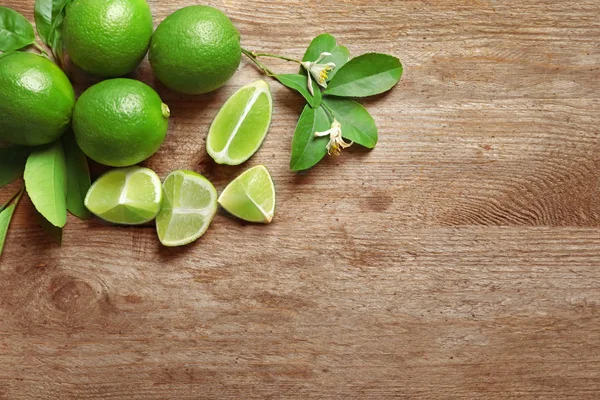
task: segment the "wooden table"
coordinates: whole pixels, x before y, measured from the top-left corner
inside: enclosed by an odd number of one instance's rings
[[[379,125],[380,143],[370,152],[355,147],[300,176],[288,171],[291,137],[303,102],[296,94],[271,81],[275,108],[271,130],[259,153],[240,168],[216,166],[205,153],[206,130],[221,105],[237,88],[261,76],[247,59],[224,88],[205,96],[187,97],[171,93],[155,82],[146,61],[136,76],[156,87],[173,112],[167,142],[147,164],[162,176],[176,168],[191,168],[206,175],[220,190],[245,168],[264,162],[272,172],[277,186],[277,214],[271,226],[246,225],[219,212],[206,236],[188,248],[162,249],[152,227],[127,228],[69,218],[62,248],[52,243],[35,222],[28,198],[19,207],[0,266],[0,399],[233,399],[558,398],[598,399],[600,388],[600,2],[539,0],[337,1],[206,1],[226,12],[240,30],[244,47],[300,57],[313,36],[328,30],[355,55],[370,51],[393,53],[402,59],[406,73],[393,92],[364,102]],[[156,23],[191,1],[151,1]],[[33,19],[33,0],[6,0],[2,3]],[[292,72],[297,67],[281,62],[270,62],[275,71]],[[85,79],[75,77],[80,91]]]

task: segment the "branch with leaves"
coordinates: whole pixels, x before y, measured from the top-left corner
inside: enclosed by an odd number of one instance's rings
[[[84,204],[84,198],[90,186],[90,177],[87,158],[78,146],[72,133],[69,132],[56,142],[45,146],[29,147],[14,145],[0,147],[0,188],[20,178],[24,179],[25,185],[18,190],[7,203],[0,207],[0,256],[3,248],[7,231],[16,207],[22,195],[26,191],[37,211],[37,219],[44,230],[55,242],[62,242],[62,230],[67,220],[67,211],[81,219],[90,219],[90,214]],[[37,32],[43,43],[50,48],[55,61],[64,69],[62,30],[66,9],[72,0],[35,0],[35,19]],[[9,8],[0,7],[0,52],[0,58],[31,46],[35,47],[42,55],[50,59],[49,53],[36,40],[33,26],[24,16]]]
[[[62,30],[67,8],[73,0],[36,0],[35,4],[34,15],[37,30],[42,42],[48,46],[51,50],[55,59],[64,70],[64,53],[62,37]]]
[[[42,42],[51,49],[52,54],[54,58],[64,70],[64,56],[62,40],[62,30],[66,9],[72,0],[37,0],[35,4],[35,10],[34,15],[38,34]],[[42,55],[50,58],[46,50],[36,39],[33,25],[21,14],[7,7],[0,7],[0,51],[4,52],[0,56],[0,57],[25,48],[33,45]]]
[[[266,75],[275,79],[287,87],[298,92],[307,102],[301,114],[293,136],[290,168],[294,171],[306,170],[320,162],[327,154],[339,155],[342,150],[353,144],[357,144],[370,149],[374,148],[378,139],[377,128],[373,119],[367,110],[359,103],[351,98],[368,97],[388,91],[398,83],[403,71],[402,65],[398,58],[386,54],[368,53],[351,59],[349,50],[344,46],[338,45],[335,38],[329,34],[322,34],[313,39],[306,51],[302,60],[298,60],[273,54],[259,53],[243,49],[243,53]],[[267,57],[280,59],[300,64],[299,74],[276,74],[260,60]]]

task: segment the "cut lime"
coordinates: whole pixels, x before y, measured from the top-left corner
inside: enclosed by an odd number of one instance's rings
[[[217,193],[213,185],[203,176],[192,171],[179,170],[171,173],[167,176],[163,184],[163,198],[160,212],[156,218],[156,226],[159,239],[164,246],[179,246],[188,244],[196,240],[206,232],[217,210]]]
[[[262,79],[241,88],[228,99],[216,116],[210,128],[207,139],[207,153],[219,164],[239,165],[251,157],[258,149],[264,140],[270,124],[272,112],[272,100],[269,85]]]
[[[230,213],[239,218],[249,222],[266,223],[270,223],[274,215],[275,203],[275,191],[273,182],[271,176],[265,166],[259,165],[245,171],[228,185],[221,194],[218,201],[221,206]]]
[[[106,173],[96,180],[90,188],[85,198],[84,204],[95,215],[107,221],[119,224],[135,225],[148,222],[155,218],[160,209],[162,191],[159,177],[151,169],[134,166],[126,168],[115,169]]]

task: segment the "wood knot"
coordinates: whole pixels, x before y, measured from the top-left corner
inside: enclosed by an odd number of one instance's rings
[[[74,314],[79,313],[92,307],[98,302],[100,293],[93,289],[91,285],[84,281],[79,279],[63,275],[53,279],[50,288],[52,292],[51,299],[52,304],[59,310],[67,313]]]

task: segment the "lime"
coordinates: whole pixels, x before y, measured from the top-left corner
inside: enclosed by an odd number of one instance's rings
[[[275,203],[275,191],[273,182],[270,174],[264,165],[259,165],[247,170],[230,183],[224,190],[219,197],[218,202],[223,208],[233,215],[248,222],[266,223],[270,223],[274,215]]]
[[[187,94],[200,94],[212,91],[223,85],[235,72],[240,62],[241,57],[240,34],[226,15],[217,9],[207,6],[196,5],[182,8],[168,16],[157,28],[152,38],[149,53],[149,60],[155,75],[164,85],[176,91]]]
[[[106,165],[118,167],[128,166],[141,162],[156,152],[165,138],[168,126],[169,109],[161,100],[158,94],[150,87],[139,81],[121,78],[101,82],[87,89],[76,102],[73,117],[73,128],[77,142],[84,153],[92,159]]]
[[[267,133],[271,119],[272,109],[272,99],[268,84],[262,79],[241,88],[229,98],[219,111],[210,128],[207,139],[207,153],[219,164],[239,165],[251,157],[258,149],[262,143]]]
[[[171,173],[167,176],[163,184],[163,198],[160,212],[156,218],[156,226],[159,239],[164,246],[179,246],[188,244],[196,240],[206,232],[217,210],[217,193],[213,185],[203,176],[192,171],[179,170]]]
[[[65,47],[72,61],[86,71],[104,77],[115,77],[124,75],[134,70],[145,56],[150,42],[153,30],[153,23],[150,9],[145,0],[74,0],[67,10],[63,33]]]
[[[134,225],[148,222],[155,218],[160,209],[162,191],[160,179],[151,169],[134,166],[134,167],[115,169],[104,174],[93,183],[86,195],[84,204],[93,214],[109,222],[120,224]]]
[[[61,69],[44,57],[30,53],[20,52],[1,56],[0,64],[0,139],[17,144],[32,146],[47,144],[56,140],[68,129],[75,101],[74,91],[68,79]]]

